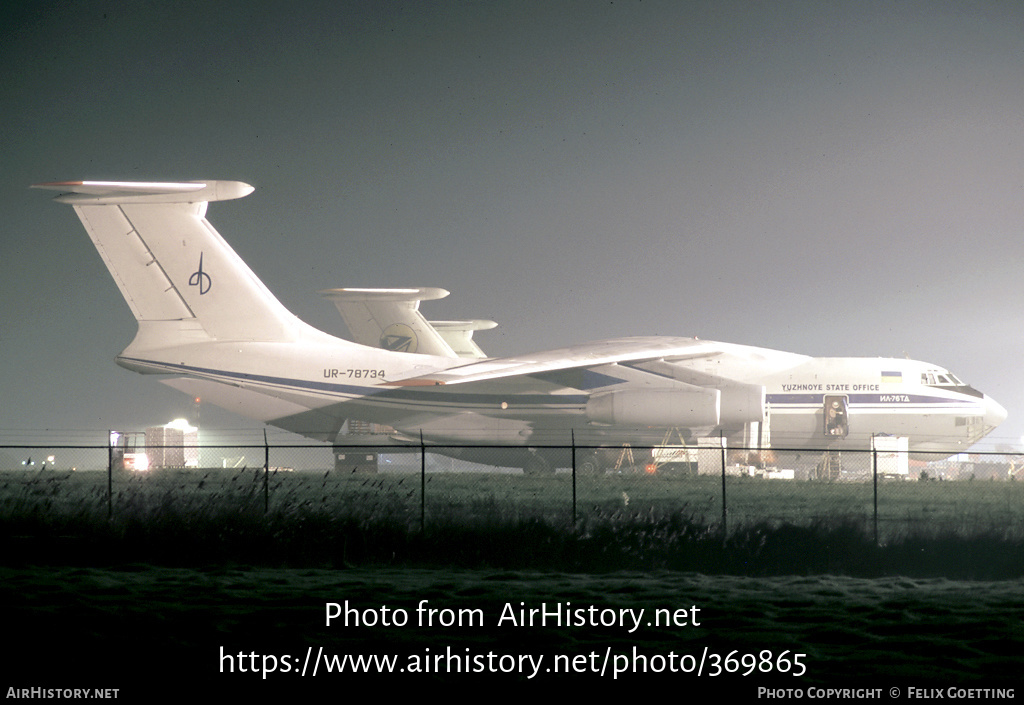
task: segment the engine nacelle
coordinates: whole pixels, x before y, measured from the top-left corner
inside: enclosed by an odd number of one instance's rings
[[[725,427],[738,427],[748,423],[763,422],[765,417],[766,399],[766,388],[762,385],[755,385],[735,383],[719,387],[721,393],[720,408],[720,424]]]
[[[716,389],[694,387],[693,389],[663,389],[611,391],[590,396],[586,406],[586,414],[591,421],[613,425],[637,427],[693,428],[718,426],[720,417],[720,392]]]

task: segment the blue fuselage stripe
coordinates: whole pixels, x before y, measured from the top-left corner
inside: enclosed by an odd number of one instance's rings
[[[184,373],[226,383],[242,382],[282,388],[290,391],[322,393],[343,398],[337,401],[363,400],[367,397],[374,397],[374,401],[389,404],[397,402],[446,406],[455,405],[469,407],[473,406],[494,408],[496,393],[483,394],[465,393],[448,391],[448,387],[426,388],[404,387],[359,386],[229,371],[131,358],[121,358],[125,361],[162,369],[170,373]],[[578,407],[586,404],[588,395],[510,394],[509,398],[517,407],[534,406],[551,408]]]
[[[883,405],[887,407],[916,406],[924,405],[929,406],[941,405],[946,406],[977,407],[977,401],[973,399],[960,399],[949,397],[940,397],[924,395],[899,393],[891,394],[853,394],[847,395],[850,406],[874,406]],[[816,394],[766,394],[766,399],[769,404],[777,407],[816,406],[820,407],[823,402],[823,396],[820,392]]]
[[[493,408],[498,393],[467,393],[452,391],[450,387],[403,387],[361,386],[231,371],[133,358],[122,358],[125,362],[132,363],[172,373],[187,374],[230,384],[245,383],[273,387],[297,393],[316,393],[339,398],[337,402],[364,401],[388,405],[399,403],[428,406],[476,408]],[[937,409],[942,407],[977,410],[977,400],[916,394],[895,393],[891,394],[870,393],[866,394],[846,394],[850,406],[863,408],[882,407],[889,409],[921,407]],[[526,407],[553,409],[576,408],[585,406],[589,397],[585,394],[524,394],[510,393],[508,400],[521,410]],[[765,395],[767,403],[778,410],[791,409],[795,410],[822,406],[824,395],[820,393],[773,393]]]

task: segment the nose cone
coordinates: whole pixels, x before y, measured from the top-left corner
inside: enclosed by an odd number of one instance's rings
[[[985,396],[985,417],[984,415],[985,434],[989,433],[1002,423],[1007,418],[1007,411],[998,403],[990,397]]]

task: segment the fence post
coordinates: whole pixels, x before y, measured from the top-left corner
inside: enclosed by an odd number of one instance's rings
[[[108,521],[112,519],[112,481],[114,458],[114,449],[111,440],[113,431],[108,431],[107,443],[108,455],[107,499],[108,511]]]
[[[266,430],[264,428],[264,448],[265,452],[264,475],[264,481],[263,485],[264,495],[264,508],[265,514],[269,512],[269,459],[270,453]]]
[[[577,522],[577,488],[576,484],[577,472],[577,453],[573,429],[571,429],[572,465],[572,522],[574,529]]]
[[[720,431],[721,461],[722,493],[722,534],[723,546],[727,538],[727,511],[726,488],[726,443],[724,437],[724,433]]]
[[[420,430],[420,448],[421,470],[421,517],[420,528],[421,532],[425,531],[425,443],[424,445],[422,430]]]
[[[877,449],[873,448],[872,453],[873,496],[873,526],[874,540],[876,548],[879,546],[878,520],[878,477],[877,454]]]

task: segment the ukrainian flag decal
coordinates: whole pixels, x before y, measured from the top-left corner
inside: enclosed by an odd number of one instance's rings
[[[902,371],[881,371],[881,383],[902,383]]]

